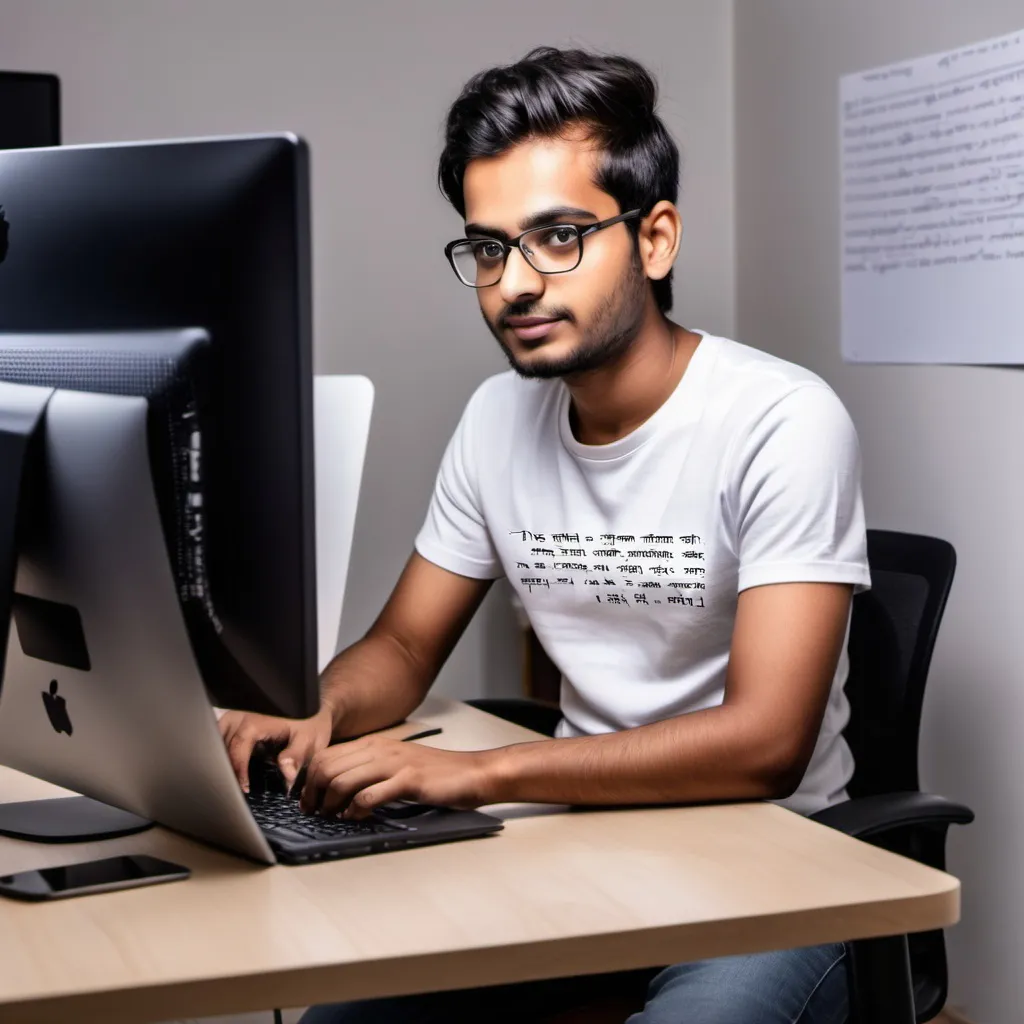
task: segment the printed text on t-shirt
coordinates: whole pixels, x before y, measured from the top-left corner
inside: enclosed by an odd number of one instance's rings
[[[704,594],[706,587],[705,546],[700,534],[627,534],[563,532],[548,533],[517,529],[509,533],[520,540],[521,551],[516,563],[518,581],[528,594],[557,592],[562,587],[587,587],[598,604],[621,607],[661,605],[699,609],[705,607]]]

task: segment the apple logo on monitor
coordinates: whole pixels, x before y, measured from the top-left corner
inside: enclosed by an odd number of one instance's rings
[[[59,733],[65,732],[70,736],[73,730],[71,721],[67,711],[65,698],[57,695],[58,685],[57,680],[52,680],[48,691],[42,691],[42,696],[47,715],[55,731]]]
[[[6,257],[8,249],[9,223],[5,216],[3,207],[0,205],[0,263]]]

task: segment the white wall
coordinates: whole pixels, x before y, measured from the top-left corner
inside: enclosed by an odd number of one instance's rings
[[[963,880],[963,923],[949,934],[953,999],[979,1024],[1003,1024],[1024,1019],[1024,795],[1020,787],[1024,694],[1020,580],[1024,559],[1024,477],[1021,450],[1024,377],[1018,369],[851,366],[840,359],[837,80],[840,74],[956,46],[1024,27],[1024,5],[1018,0],[736,0],[736,27],[738,323],[743,340],[808,365],[833,383],[853,414],[862,440],[869,525],[934,534],[952,541],[959,553],[959,567],[930,679],[923,726],[923,786],[971,804],[979,819],[950,837],[950,867]]]
[[[422,518],[442,449],[474,384],[505,365],[479,318],[473,293],[458,284],[443,258],[443,244],[460,233],[461,222],[436,190],[435,173],[443,117],[465,79],[482,67],[515,59],[534,45],[576,43],[629,53],[647,63],[662,81],[663,113],[684,150],[687,236],[678,268],[677,309],[689,323],[728,333],[734,314],[731,5],[717,0],[649,0],[625,4],[587,0],[518,0],[514,5],[477,0],[343,2],[335,0],[0,0],[0,68],[56,71],[63,80],[65,139],[68,143],[292,129],[308,138],[313,152],[316,367],[318,371],[365,373],[377,384],[377,398],[342,631],[346,643],[362,633],[380,608],[409,552]],[[498,588],[450,661],[441,684],[452,695],[517,691],[519,648],[505,590]]]

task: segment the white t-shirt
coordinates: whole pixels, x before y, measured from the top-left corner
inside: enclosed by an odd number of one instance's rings
[[[858,439],[839,397],[819,378],[803,368],[727,339],[704,334],[676,391],[643,425],[613,443],[591,447],[576,441],[569,424],[570,394],[561,380],[523,380],[510,371],[486,380],[472,396],[445,453],[431,506],[415,547],[424,558],[450,571],[475,578],[509,577],[539,639],[562,674],[560,736],[596,734],[633,727],[722,704],[738,593],[757,585],[810,581],[852,583],[858,591],[869,587]],[[850,713],[843,689],[848,669],[844,646],[816,747],[800,787],[783,805],[806,815],[843,799],[854,762],[841,733]]]

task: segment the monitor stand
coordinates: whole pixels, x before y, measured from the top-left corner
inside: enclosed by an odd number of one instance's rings
[[[85,796],[72,797],[0,804],[0,835],[23,840],[45,843],[61,843],[84,842],[115,838],[141,832],[153,826],[155,822]]]

